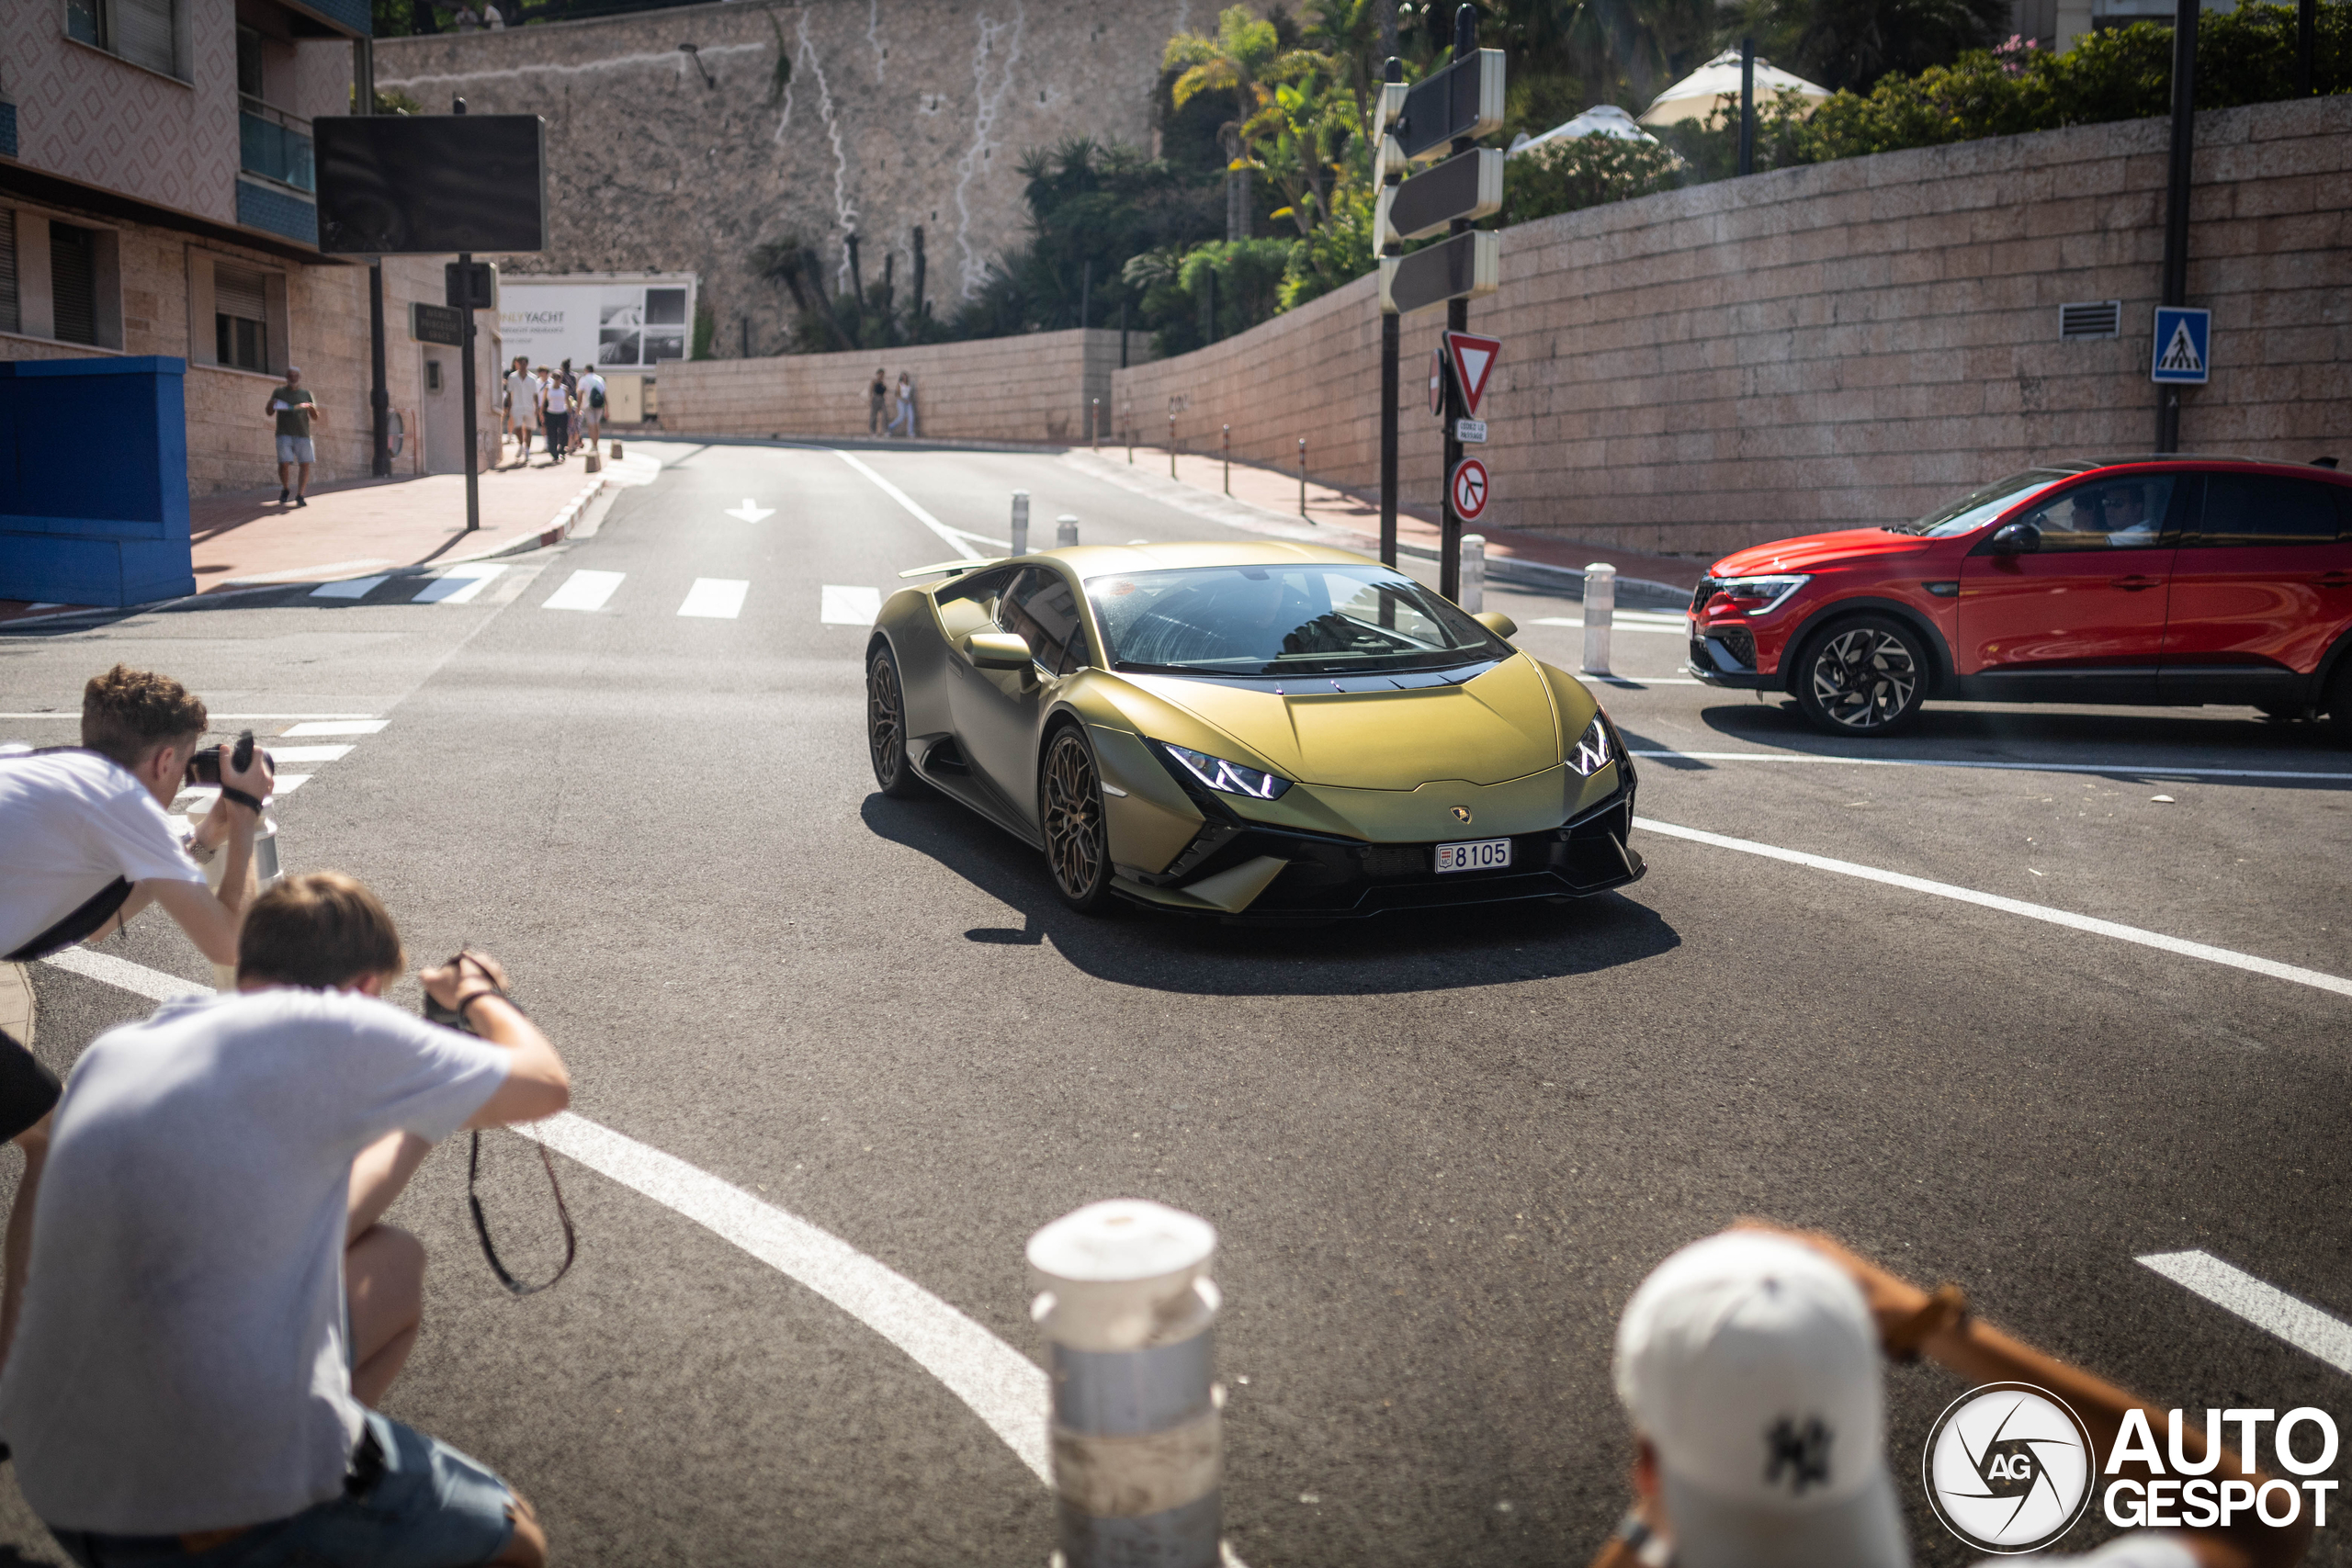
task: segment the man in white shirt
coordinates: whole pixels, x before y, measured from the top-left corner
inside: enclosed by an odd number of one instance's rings
[[[1928,1292],[1824,1236],[1748,1224],[1690,1244],[1657,1266],[1629,1300],[1617,1330],[1614,1383],[1635,1429],[1634,1506],[1592,1568],[1908,1568],[1911,1559],[1884,1451],[1884,1399],[1879,1359],[1928,1357],[1974,1385],[2030,1385],[2071,1407],[2096,1454],[2118,1455],[2127,1419],[2167,1421],[2126,1392],[1975,1321],[1957,1286]],[[2219,1512],[2220,1527],[2132,1531],[2077,1562],[2109,1568],[2279,1568],[2300,1562],[2312,1537],[2308,1513],[2299,1508],[2285,1527]],[[2204,1469],[2262,1485],[2250,1456],[2208,1455],[2192,1436]],[[1991,1560],[1978,1567],[2062,1562],[2040,1555]],[[2109,1461],[2143,1476],[2146,1469],[2126,1455]]]
[[[517,466],[526,466],[532,434],[537,423],[537,385],[528,372],[526,357],[518,355],[514,359],[504,383],[506,412],[509,425],[517,441]]]
[[[164,810],[178,794],[209,723],[206,706],[175,680],[118,665],[85,685],[79,749],[0,752],[0,956],[24,963],[119,930],[149,903],[160,903],[213,963],[233,964],[256,824],[273,782],[269,762],[258,750],[243,771],[222,750],[222,793],[185,846]],[[57,1081],[20,1043],[0,1032],[0,1137],[17,1142],[27,1160],[6,1225],[5,1292],[0,1292],[0,1357],[5,1357],[17,1314]],[[207,859],[225,853],[220,894],[213,893],[190,850]]]
[[[581,434],[580,446],[593,453],[599,439],[607,402],[607,386],[605,378],[593,367],[579,377],[576,388]]]
[[[107,1568],[198,1553],[206,1568],[311,1562],[416,1568],[483,1563],[541,1568],[546,1540],[526,1503],[481,1463],[373,1410],[397,1374],[421,1323],[423,1249],[413,1235],[377,1222],[434,1144],[458,1131],[545,1118],[568,1105],[569,1075],[550,1043],[506,997],[495,962],[470,953],[421,976],[429,994],[465,1019],[480,1039],[427,1022],[379,999],[405,966],[395,928],[377,898],[350,877],[328,872],[289,878],[256,898],[241,933],[237,994],[168,1002],[151,1019],[106,1032],[83,1055],[59,1109],[18,1348],[0,1379],[0,1436],[13,1446],[18,1489],[77,1564]]]

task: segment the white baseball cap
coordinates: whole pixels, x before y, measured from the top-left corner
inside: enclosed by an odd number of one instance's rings
[[[1762,1232],[1733,1232],[1695,1242],[1668,1258],[1636,1290],[1619,1324],[1614,1371],[1618,1393],[1638,1430],[1656,1449],[1677,1568],[1905,1568],[1910,1559],[1883,1451],[1884,1424],[1878,1335],[1860,1289],[1838,1265],[1795,1240]]]

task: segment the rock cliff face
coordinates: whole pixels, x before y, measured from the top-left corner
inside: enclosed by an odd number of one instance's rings
[[[859,234],[861,272],[869,286],[889,275],[903,303],[912,285],[913,230],[926,231],[926,299],[942,314],[978,286],[991,258],[1022,237],[1026,219],[1017,165],[1024,152],[1078,134],[1148,147],[1158,65],[1171,33],[1214,26],[1212,0],[820,0],[797,6],[740,0],[583,22],[379,41],[377,81],[438,113],[461,96],[473,112],[534,112],[548,119],[551,250],[502,260],[514,273],[695,271],[716,320],[715,356],[777,353],[794,314],[785,289],[754,277],[748,258],[758,243],[794,231],[811,239],[844,288],[849,283],[845,234]]]

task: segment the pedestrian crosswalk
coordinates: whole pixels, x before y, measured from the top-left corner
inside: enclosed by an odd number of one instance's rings
[[[481,598],[511,569],[503,563],[476,562],[453,565],[426,579],[400,579],[388,574],[322,583],[311,590],[311,598],[357,602],[367,598],[388,582],[397,582],[405,603],[419,604],[465,604]],[[589,614],[646,608],[626,571],[575,569],[537,605],[541,610]],[[695,578],[673,613],[680,618],[735,620],[742,616],[754,585],[750,580]],[[866,627],[876,624],[886,592],[874,585],[820,584],[816,615],[820,625]],[[526,590],[537,569],[526,569],[490,596],[492,604],[511,600]]]
[[[740,617],[750,586],[748,581],[697,578],[676,613],[679,616],[730,619]]]
[[[821,589],[820,620],[825,624],[867,626],[874,624],[878,615],[880,605],[880,592],[873,587],[824,584]]]
[[[542,609],[589,612],[603,609],[627,575],[621,572],[587,570],[578,570],[541,605]]]
[[[480,596],[487,587],[509,569],[503,563],[476,562],[458,564],[442,569],[436,575],[424,580],[408,602],[417,604],[469,604]],[[388,574],[325,582],[311,590],[311,598],[355,601],[364,599],[392,578]]]

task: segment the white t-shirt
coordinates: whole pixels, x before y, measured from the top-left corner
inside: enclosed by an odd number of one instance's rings
[[[177,1534],[275,1520],[340,1495],[364,1414],[350,1390],[342,1273],[351,1161],[368,1144],[398,1128],[437,1142],[459,1128],[505,1079],[510,1053],[355,993],[276,990],[165,1003],[152,1018],[102,1034],[75,1066],[59,1110],[35,1214],[35,1240],[20,1326],[0,1385],[0,1436],[13,1446],[18,1487],[41,1519],[55,1526],[122,1534]]]
[[[593,392],[605,390],[606,384],[601,375],[592,372],[579,378],[577,391],[582,409],[591,413],[599,413],[603,412],[595,406]]]
[[[0,953],[12,952],[91,899],[119,876],[135,883],[153,878],[204,883],[204,874],[188,856],[164,809],[141,783],[123,766],[94,752],[74,750],[39,755],[0,752]]]
[[[552,379],[548,383],[545,402],[548,412],[560,413],[569,412],[570,391],[560,379]]]
[[[2080,1564],[2089,1568],[2199,1568],[2199,1563],[2181,1535],[2169,1530],[2135,1530],[2121,1536],[2086,1555],[2056,1557],[2040,1555],[1984,1560],[1976,1568],[2029,1568],[2035,1564]]]
[[[510,412],[518,423],[530,423],[535,420],[537,399],[537,386],[532,378],[520,372],[509,373],[506,382]]]

